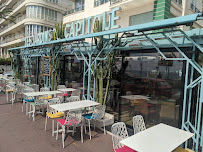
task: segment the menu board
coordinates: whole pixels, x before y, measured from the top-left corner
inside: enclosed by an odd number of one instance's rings
[[[49,56],[44,56],[43,59],[43,72],[44,70],[43,75],[50,76],[51,75],[50,66],[51,57]]]

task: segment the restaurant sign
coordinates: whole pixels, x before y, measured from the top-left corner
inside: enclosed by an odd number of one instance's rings
[[[98,15],[87,17],[89,18],[84,18],[83,20],[79,20],[70,24],[66,24],[65,27],[64,34],[65,38],[69,38],[93,33],[92,32],[92,28],[94,24],[97,20],[101,22],[102,22],[102,27],[103,31],[119,28],[120,26],[116,24],[116,21],[120,19],[120,16],[117,16],[116,13],[122,9],[119,7],[117,7],[111,10],[113,11],[110,12],[105,12],[101,15],[98,14]],[[25,39],[25,46],[27,46],[45,43],[51,41],[51,36],[54,31],[56,31],[55,27],[53,30],[49,30],[44,32],[34,34],[33,36],[27,36]]]

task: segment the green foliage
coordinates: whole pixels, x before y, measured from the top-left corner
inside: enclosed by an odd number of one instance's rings
[[[51,52],[51,84],[52,90],[56,90],[59,82],[60,74],[59,65],[60,67],[59,63],[59,59],[60,59],[59,54],[57,54],[57,50],[56,47],[53,46],[53,48]],[[65,25],[64,27],[63,22],[60,23],[62,24],[56,24],[56,32],[55,30],[52,34],[52,40],[60,39],[64,38],[64,33]]]
[[[11,58],[0,58],[0,65],[11,65]]]
[[[100,61],[96,62],[98,63],[97,65],[92,67],[94,73],[95,81],[95,95],[96,101],[100,103],[105,105],[106,103],[109,92],[110,87],[110,83],[112,76],[112,74],[115,68],[115,58],[117,55],[116,51],[115,50],[111,53],[108,53],[107,56],[107,61],[105,64],[104,61]],[[103,37],[101,36],[100,37],[96,37],[94,38],[95,42],[95,45],[97,45],[97,48],[100,52],[102,50],[104,42],[103,41]],[[97,20],[94,25],[93,33],[94,31],[94,33],[103,31],[102,30],[102,21],[101,23]],[[113,47],[116,43],[118,45],[120,45],[120,41],[118,42],[118,35],[117,33],[114,40],[112,40],[112,43]],[[105,91],[105,92],[103,91],[103,87],[106,86]],[[102,57],[103,59],[102,53],[100,57]],[[105,86],[104,83],[104,82],[106,82]],[[107,81],[104,81],[105,80]]]

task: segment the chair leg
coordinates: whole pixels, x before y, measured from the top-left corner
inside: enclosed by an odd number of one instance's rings
[[[63,149],[65,146],[64,147],[65,143],[64,145],[65,135],[65,126],[63,124],[62,129],[62,139]]]
[[[74,124],[73,126],[73,129],[72,136],[74,136],[75,128]]]
[[[35,106],[33,106],[33,121],[35,121]]]
[[[59,128],[58,130],[59,126],[59,123],[57,121],[57,129],[56,136],[56,140],[58,140],[58,134]]]
[[[94,131],[95,129],[95,120],[93,120],[93,121]]]
[[[52,119],[52,136],[54,136],[54,119]]]
[[[83,144],[83,125],[81,123],[81,141]]]
[[[30,118],[31,115],[32,107],[30,103],[30,105],[29,116]],[[27,105],[28,107],[28,102]]]
[[[23,99],[22,110],[23,113],[24,109],[25,101]]]
[[[103,120],[104,133],[104,135],[106,135],[105,126],[105,121]]]
[[[47,118],[48,120],[47,116],[48,117],[46,114],[45,125],[45,130],[46,132],[47,123]]]
[[[91,131],[90,124],[90,120],[88,120],[89,129],[89,133],[90,139],[91,141]]]

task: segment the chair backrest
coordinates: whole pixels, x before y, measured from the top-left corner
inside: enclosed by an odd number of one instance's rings
[[[48,100],[47,108],[47,112],[53,114],[58,112],[58,111],[50,107],[50,105],[59,104],[60,103],[60,99],[58,98],[53,98]]]
[[[91,119],[97,119],[98,120],[103,118],[105,114],[105,112],[106,106],[104,105],[100,105],[95,107],[94,108],[93,113]]]
[[[34,89],[30,87],[26,86],[24,86],[24,90],[23,88],[24,93],[34,92]],[[31,96],[28,96],[24,95],[24,99],[27,99],[30,100],[35,98]]]
[[[65,123],[63,124],[68,124],[70,126],[74,126],[79,124],[82,123],[82,111],[80,110],[76,110],[78,111],[74,111],[74,113],[68,112],[66,118]]]
[[[113,124],[111,128],[112,135],[113,149],[115,149],[123,147],[123,146],[120,142],[120,140],[124,139],[128,137],[128,134],[127,129],[125,123],[121,122],[120,122]]]
[[[40,92],[50,91],[50,88],[44,87],[42,88],[40,88]]]
[[[57,89],[65,89],[67,87],[64,85],[59,85],[58,84]]]
[[[32,87],[36,93],[37,92],[39,91],[39,85],[35,84],[33,84]]]
[[[137,115],[133,117],[133,122],[134,134],[135,134],[146,129],[144,120],[142,116],[141,115]]]
[[[80,97],[78,96],[72,96],[68,98],[67,97],[66,102],[71,102],[80,101]]]
[[[73,91],[72,92],[71,96],[79,96],[80,97],[81,90],[77,89]]]

